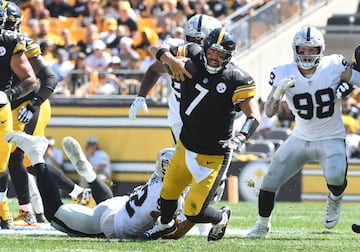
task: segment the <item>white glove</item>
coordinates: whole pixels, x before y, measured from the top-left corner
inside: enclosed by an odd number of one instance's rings
[[[129,112],[129,118],[133,120],[137,119],[136,118],[136,116],[140,109],[141,109],[146,113],[148,113],[148,108],[144,97],[137,96],[130,107]]]
[[[19,122],[26,124],[32,119],[36,109],[30,101],[26,106],[24,106],[19,110],[18,117]]]
[[[277,100],[281,100],[286,91],[290,88],[295,86],[295,77],[293,76],[289,76],[284,78],[279,82],[279,84],[276,89],[273,95],[274,99]]]
[[[5,104],[9,103],[9,99],[7,94],[5,92],[1,91],[0,92],[0,105],[7,105]]]
[[[222,148],[229,148],[234,150],[238,152],[240,152],[242,146],[245,141],[245,136],[235,136],[231,138],[226,140],[220,140],[219,142],[222,146]]]
[[[349,95],[354,89],[353,85],[349,84],[345,82],[342,82],[337,86],[336,91],[336,95],[338,99],[341,99]]]

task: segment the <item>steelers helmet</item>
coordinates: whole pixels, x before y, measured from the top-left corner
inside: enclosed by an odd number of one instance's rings
[[[168,147],[170,148],[165,148],[163,149],[158,153],[156,162],[155,167],[156,165],[155,171],[154,173],[159,177],[164,177],[166,170],[169,164],[175,150],[174,148]]]
[[[230,62],[232,55],[235,50],[236,46],[236,41],[235,37],[232,32],[224,28],[220,27],[212,30],[203,40],[203,48],[202,59],[206,68],[207,72],[214,74],[219,72],[223,70],[226,65]],[[207,55],[206,55],[209,48],[213,50],[221,52],[225,54],[225,58],[220,65],[216,67],[208,65]]]
[[[293,46],[292,44],[294,55],[294,60],[301,68],[306,69],[310,69],[318,65],[323,55],[325,48],[325,43],[324,38],[321,32],[316,28],[312,26],[305,26],[298,31],[295,35],[293,41]],[[319,49],[318,54],[312,55],[307,55],[299,54],[298,47],[300,46],[315,47]]]
[[[192,42],[199,43],[208,35],[210,31],[214,29],[222,26],[220,22],[215,18],[204,14],[196,14],[189,19],[184,26],[184,32],[185,38],[187,42]]]
[[[20,25],[22,21],[22,16],[20,8],[14,3],[12,2],[7,2],[6,5],[5,9],[6,15],[6,19],[4,25],[4,29],[9,30],[15,31],[19,31],[20,29]]]

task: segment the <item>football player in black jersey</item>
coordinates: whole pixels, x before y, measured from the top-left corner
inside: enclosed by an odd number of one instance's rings
[[[9,102],[23,96],[36,89],[37,80],[36,79],[35,74],[24,52],[26,51],[25,43],[16,33],[4,30],[3,28],[6,16],[3,8],[1,6],[0,11],[0,65],[1,70],[0,77],[0,129],[1,135],[13,129],[11,106]],[[7,167],[12,145],[6,142],[1,140],[0,145],[1,154],[0,159],[0,224],[1,228],[11,228],[11,216],[8,208],[6,195],[8,182]],[[13,87],[13,79],[15,75],[19,78],[19,84]]]
[[[180,113],[183,124],[179,140],[176,145],[176,150],[165,175],[164,182],[161,192],[161,214],[153,228],[144,233],[143,239],[154,240],[171,234],[176,231],[175,222],[172,217],[177,207],[177,199],[185,188],[191,183],[189,192],[185,202],[184,211],[188,220],[195,223],[212,223],[213,225],[208,235],[208,241],[220,240],[224,236],[231,212],[229,207],[225,206],[217,210],[209,206],[209,202],[213,197],[218,186],[231,161],[233,151],[239,149],[242,145],[254,132],[259,124],[260,115],[255,98],[256,86],[252,77],[246,72],[236,66],[230,61],[236,46],[236,42],[233,34],[222,27],[211,31],[205,38],[203,42],[203,48],[197,56],[192,58],[192,69],[181,59],[177,59],[165,48],[157,45],[149,49],[158,60],[170,65],[168,66],[175,71],[175,77],[182,79],[184,72],[187,77],[181,83]],[[247,117],[239,133],[233,134],[233,123],[235,112],[241,110]],[[178,67],[182,65],[182,70]]]
[[[16,32],[26,43],[26,49],[25,53],[40,83],[39,89],[21,98],[12,101],[11,103],[13,118],[13,131],[23,131],[29,134],[37,136],[44,136],[46,127],[51,117],[51,112],[50,103],[48,99],[53,92],[57,84],[56,76],[42,56],[42,52],[38,43],[29,37],[19,33],[22,19],[21,11],[15,3],[11,2],[5,2],[5,9],[7,14],[4,29]],[[43,212],[36,212],[36,220],[33,215],[30,200],[28,176],[27,171],[35,175],[35,172],[26,156],[24,159],[24,154],[22,150],[13,145],[11,155],[9,161],[9,170],[20,207],[19,216],[14,220],[14,224],[24,225],[26,223],[30,225],[39,222],[45,221]],[[78,186],[55,167],[48,165],[49,170],[62,190],[66,191],[75,199],[84,193],[84,189]],[[89,198],[83,202],[86,206],[92,200]],[[14,85],[18,85],[18,80],[14,78]]]

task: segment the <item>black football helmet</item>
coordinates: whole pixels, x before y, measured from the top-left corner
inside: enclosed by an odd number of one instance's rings
[[[12,2],[7,2],[6,5],[5,9],[6,13],[6,19],[4,25],[4,29],[9,30],[15,31],[19,31],[20,29],[20,25],[22,21],[22,16],[20,8],[14,3]]]
[[[205,38],[203,41],[203,50],[202,59],[205,65],[206,69],[209,73],[214,74],[219,72],[223,70],[226,65],[230,62],[232,55],[235,50],[236,46],[236,40],[234,34],[224,28],[220,27],[212,30]],[[217,67],[212,66],[208,65],[207,61],[207,57],[206,53],[209,48],[213,50],[225,53],[225,58],[221,65]]]

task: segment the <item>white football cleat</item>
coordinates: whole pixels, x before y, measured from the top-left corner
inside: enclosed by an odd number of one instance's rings
[[[71,137],[68,136],[62,139],[62,146],[65,153],[72,163],[80,176],[85,177],[87,177],[89,173],[94,173],[92,166],[88,160],[87,159],[80,145],[77,141],[77,140]]]
[[[40,163],[45,163],[45,161],[43,157],[48,147],[48,141],[45,137],[35,136],[30,135],[23,132],[9,132],[4,135],[4,140],[15,145],[24,151],[29,158],[33,166],[34,165]]]
[[[271,226],[270,223],[266,226],[263,225],[258,222],[257,222],[253,228],[246,234],[242,237],[245,238],[265,238],[270,231]]]
[[[327,199],[327,202],[325,214],[324,219],[324,224],[325,228],[330,229],[334,227],[335,227],[339,220],[341,211],[341,205],[342,197],[338,198],[340,199],[334,200],[332,199],[329,192]]]

